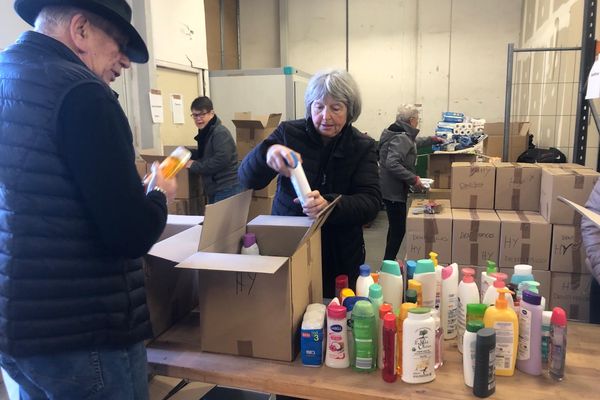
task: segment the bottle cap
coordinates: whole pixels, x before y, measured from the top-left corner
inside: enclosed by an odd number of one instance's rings
[[[467,321],[474,320],[483,320],[484,315],[486,310],[488,307],[488,305],[480,303],[471,303],[466,305]]]
[[[484,328],[484,324],[482,320],[470,320],[472,321],[468,321],[466,325],[466,330],[469,332],[478,332],[479,330]]]
[[[408,311],[410,315],[410,313],[417,314],[430,314],[431,312],[431,308],[427,307],[416,307],[414,308],[410,308]]]
[[[506,286],[505,282],[508,276],[504,273],[499,272],[495,272],[491,274],[495,279],[494,283],[493,281],[493,286],[497,288],[502,288]]]
[[[375,316],[373,308],[370,302],[362,299],[355,303],[353,308],[352,311],[352,317],[373,317]]]
[[[348,297],[344,299],[343,304],[346,308],[348,312],[352,311],[356,304],[360,301],[367,301],[370,305],[370,301],[368,298],[360,296],[351,296],[353,297]]]
[[[399,265],[397,261],[389,260],[384,260],[382,263],[380,272],[383,272],[388,273],[394,275],[400,276],[401,274]]]
[[[391,312],[387,312],[383,317],[384,325],[383,323],[384,328],[391,329],[395,328],[396,326],[396,316]]]
[[[528,275],[532,274],[532,267],[531,265],[523,264],[518,264],[514,266],[514,275]]]
[[[506,293],[511,293],[509,292],[511,291],[506,288],[497,288],[498,296],[495,302],[495,306],[499,309],[506,309],[508,306],[508,302],[505,297]]]
[[[405,294],[406,296],[406,302],[416,304],[417,302],[417,291],[413,289],[407,289]]]
[[[535,305],[540,305],[541,303],[541,297],[540,295],[529,290],[524,290],[522,293],[522,301],[524,301],[530,304]]]
[[[402,303],[401,307],[400,308],[400,316],[401,320],[403,320],[407,318],[409,309],[417,308],[417,307],[416,303]]]
[[[523,281],[519,283],[518,287],[519,291],[529,290],[530,291],[534,293],[539,293],[539,289],[540,283],[536,281],[526,280],[528,281]]]
[[[342,299],[342,301],[346,298],[355,296],[355,292],[351,289],[347,287],[346,288],[342,288],[340,291],[340,296]]]
[[[349,284],[348,275],[344,274],[342,274],[335,277],[335,288],[338,289],[348,288]]]
[[[379,308],[379,318],[382,319],[385,315],[385,314],[393,312],[392,307],[392,305],[388,303],[383,303]]]
[[[483,328],[478,331],[477,330],[476,346],[495,347],[496,339],[496,334],[494,328]]]
[[[453,273],[453,269],[452,265],[448,265],[450,266],[443,267],[442,272],[442,279],[445,280],[449,278],[452,274]]]
[[[474,269],[470,268],[462,268],[461,270],[463,274],[463,282],[465,283],[469,283],[474,282],[474,276],[475,272]]]
[[[245,233],[243,236],[243,246],[246,248],[250,247],[256,243],[256,237],[255,233],[254,233],[248,232],[250,233]]]
[[[506,283],[506,288],[507,288],[511,291],[511,295],[513,299],[513,302],[517,301],[516,290],[517,292],[518,286],[518,285],[512,282],[507,284]]]
[[[370,274],[370,266],[366,264],[362,264],[359,268],[360,274],[360,276],[369,276]]]
[[[438,253],[431,251],[429,254],[429,256],[432,261],[434,265],[434,267],[437,267],[438,263]]]
[[[551,323],[554,325],[561,326],[563,327],[567,325],[567,319],[565,310],[560,307],[554,307],[552,311]]]
[[[337,319],[346,319],[346,307],[338,305],[329,305],[327,308],[327,312],[328,318]]]
[[[487,260],[487,265],[486,272],[489,274],[497,272],[497,267],[495,262],[491,260]]]
[[[378,283],[379,275],[379,273],[375,272],[371,272],[371,274],[370,274],[374,282],[374,283]]]
[[[418,296],[418,292],[422,290],[422,284],[421,282],[414,279],[412,279],[408,281],[408,288],[416,291]]]
[[[382,298],[383,296],[382,289],[381,285],[375,283],[369,286],[369,292],[368,296],[373,299]]]
[[[416,261],[412,260],[408,260],[406,261],[407,271],[407,279],[411,279],[413,277],[416,267]]]
[[[545,325],[549,326],[551,322],[552,312],[553,311],[543,311],[542,314],[542,324]]]
[[[430,259],[421,259],[417,261],[416,268],[414,272],[416,274],[420,274],[424,273],[435,272],[434,262]]]

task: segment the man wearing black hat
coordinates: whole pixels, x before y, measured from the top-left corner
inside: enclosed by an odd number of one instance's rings
[[[154,164],[155,178],[144,189],[135,169],[132,136],[127,120],[109,84],[134,62],[144,63],[149,59],[146,45],[131,23],[131,9],[124,0],[16,0],[14,6],[18,15],[35,27],[24,34],[0,55],[0,365],[19,386],[21,399],[146,399],[148,395],[144,340],[150,337],[151,329],[144,291],[144,277],[140,259],[157,240],[166,223],[168,198],[173,198],[176,186],[173,179],[165,179]]]

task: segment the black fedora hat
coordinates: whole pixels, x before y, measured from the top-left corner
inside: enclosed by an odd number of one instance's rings
[[[109,21],[119,28],[129,39],[125,52],[132,62],[141,63],[147,62],[149,57],[147,48],[145,43],[137,31],[131,24],[132,13],[131,8],[125,0],[15,0],[14,9],[19,16],[28,23],[33,26],[38,15],[42,8],[48,6],[70,6],[89,11],[102,17]]]

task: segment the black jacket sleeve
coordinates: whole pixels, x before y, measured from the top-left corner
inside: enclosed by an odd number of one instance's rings
[[[108,91],[98,83],[86,83],[71,90],[65,98],[59,114],[58,128],[62,135],[59,139],[59,147],[87,206],[90,218],[97,225],[100,237],[110,253],[116,256],[135,258],[144,255],[156,241],[165,227],[167,215],[166,198],[161,192],[153,191],[146,195],[135,167],[132,135],[126,118],[116,98],[112,98]]]

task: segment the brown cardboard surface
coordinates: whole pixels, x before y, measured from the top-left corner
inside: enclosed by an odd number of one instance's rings
[[[557,272],[551,272],[552,280],[552,291],[550,303],[551,307],[562,307],[566,312],[568,319],[588,322],[589,318],[590,306],[589,302],[591,279],[593,279],[592,275],[588,274],[576,274]]]
[[[452,180],[451,177],[451,166],[453,162],[475,162],[477,157],[473,154],[458,154],[438,153],[429,154],[428,163],[428,170],[427,174],[429,178],[434,179],[432,188],[441,189],[450,189]]]
[[[452,174],[451,203],[454,208],[493,209],[494,205],[495,169],[494,164],[478,162],[472,163],[456,162],[452,164]]]
[[[552,238],[550,270],[554,272],[581,273],[590,273],[585,264],[586,256],[585,249],[583,245],[580,228],[580,224],[570,225],[562,225],[554,224]]]
[[[187,199],[200,197],[203,193],[203,189],[200,176],[192,173],[187,168],[183,168],[176,176],[177,188],[175,196],[176,199]],[[141,156],[147,164],[147,173],[149,173],[153,161],[162,162],[166,156],[151,155],[141,154]]]
[[[516,264],[529,264],[536,270],[549,270],[550,260],[551,225],[547,222],[537,213],[526,211],[496,211],[501,221],[500,244],[500,256],[498,265],[504,268],[508,267],[512,268]]]
[[[238,112],[232,121],[236,128],[236,144],[238,152],[238,158],[241,160],[258,144],[271,134],[281,119],[281,113],[274,113],[263,116],[252,116],[252,114],[247,112]]]
[[[408,212],[405,237],[406,245],[406,259],[415,259],[429,258],[429,251],[434,251],[439,254],[438,258],[440,263],[448,263],[452,262],[452,212],[450,206],[450,201],[444,200],[436,200],[443,206],[440,214],[412,214],[412,206]]]
[[[275,177],[265,188],[257,190],[254,190],[253,196],[255,197],[270,198],[274,197],[275,193],[276,193],[277,183],[277,177]],[[264,214],[270,214],[270,209],[268,213],[261,213]]]
[[[539,212],[540,187],[541,181],[541,168],[534,164],[521,163],[495,162],[496,170],[495,199],[494,208],[498,210],[532,211]]]
[[[528,149],[528,136],[530,123],[526,122],[511,122],[509,130],[509,147],[508,162],[515,162],[520,154]],[[491,157],[502,157],[503,151],[504,122],[496,122],[494,123],[485,123],[484,131],[488,136],[484,142],[484,146],[483,153]]]
[[[136,159],[135,161],[136,169],[141,180],[142,179],[146,176],[146,167],[147,169],[146,161],[142,159]]]
[[[540,198],[540,213],[549,222],[554,224],[571,225],[576,222],[577,214],[572,208],[556,199],[559,196],[563,196],[572,201],[580,205],[584,205],[600,175],[599,173],[590,169],[573,169],[543,168],[542,172]]]
[[[494,210],[474,210],[452,208],[452,213],[453,220],[452,229],[452,261],[461,264],[485,265],[487,260],[491,260],[498,263],[499,253],[500,227],[500,221]]]
[[[574,163],[536,163],[535,165],[539,166],[543,168],[551,168],[570,169],[592,169],[586,166]]]
[[[274,197],[273,196],[269,197],[255,197],[253,196],[251,200],[250,207],[248,215],[248,222],[260,215],[270,215],[272,210],[272,205]]]

